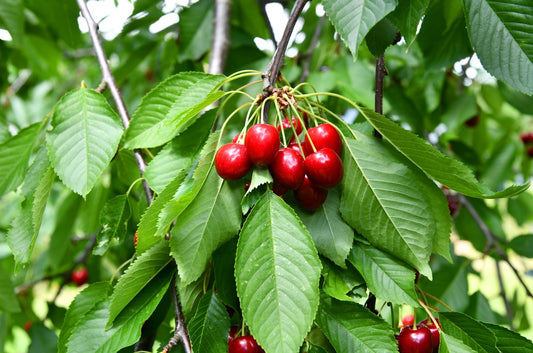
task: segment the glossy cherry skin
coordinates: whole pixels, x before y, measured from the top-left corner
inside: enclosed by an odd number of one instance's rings
[[[430,331],[432,335],[433,351],[431,352],[436,353],[437,353],[439,349],[440,341],[440,333],[438,327],[434,324],[432,320],[428,319],[426,319],[422,321],[417,325],[425,325]],[[440,325],[439,321],[436,317],[436,323]]]
[[[219,176],[226,180],[237,180],[247,174],[250,169],[252,164],[248,157],[247,150],[245,146],[241,144],[232,143],[228,143],[219,148],[215,156],[215,167]]]
[[[88,279],[89,276],[88,271],[85,267],[80,269],[76,270],[71,273],[71,281],[78,286],[80,286],[86,283],[87,283]]]
[[[228,346],[235,338],[236,333],[239,331],[240,327],[236,325],[232,325],[230,328],[228,339]]]
[[[326,189],[332,188],[338,185],[342,180],[344,171],[342,161],[336,152],[329,148],[322,148],[322,149],[306,157],[305,162],[305,167],[306,173],[312,183],[319,187]]]
[[[405,326],[400,332],[398,340],[399,353],[432,353],[433,350],[432,337],[430,330],[425,326],[420,326],[415,329],[411,326]]]
[[[290,148],[281,148],[278,152],[272,164],[269,166],[270,172],[275,182],[288,189],[295,189],[300,186],[304,179],[305,171],[304,161],[301,154]]]
[[[233,339],[229,345],[228,349],[228,353],[264,353],[264,351],[258,344],[251,334]]]
[[[318,187],[311,182],[307,176],[305,176],[304,180],[300,186],[294,192],[295,198],[303,209],[311,211],[318,209],[325,201],[329,192],[325,189]]]
[[[340,157],[342,150],[342,142],[339,134],[334,126],[328,123],[308,129],[303,146],[306,155],[313,153],[313,149],[310,140],[312,141],[317,151],[327,147],[333,149]]]
[[[251,127],[246,134],[245,141],[245,145],[248,153],[248,157],[253,164],[260,166],[268,166],[274,159],[279,148],[280,142],[279,134],[277,130],[274,126],[267,124],[256,124]]]
[[[402,318],[402,322],[403,326],[412,326],[414,322],[414,315],[412,314],[407,314]]]
[[[291,124],[293,125],[296,131],[296,135],[299,135],[302,131],[303,130],[301,121],[297,118],[294,116],[292,116],[290,121],[289,118],[284,118],[281,123],[281,124],[277,126],[277,130],[281,132],[282,129],[291,129],[290,131],[292,132],[291,126]]]

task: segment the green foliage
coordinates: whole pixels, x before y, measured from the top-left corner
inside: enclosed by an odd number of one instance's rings
[[[533,197],[529,188],[533,166],[532,91],[533,6],[529,1],[462,0],[310,0],[297,22],[273,96],[263,95],[263,75],[273,55],[269,48],[272,32],[279,33],[294,2],[232,0],[226,64],[223,75],[208,74],[220,22],[213,1],[201,0],[184,7],[159,0],[134,0],[131,13],[114,34],[106,29],[113,16],[97,18],[102,48],[84,32],[77,1],[0,0],[0,269],[0,352],[159,352],[170,342],[179,341],[172,351],[185,352],[176,334],[187,329],[193,353],[227,353],[230,326],[239,326],[238,335],[252,334],[267,353],[396,352],[398,328],[407,306],[419,322],[432,314],[442,324],[440,352],[533,352],[531,298]],[[282,137],[283,148],[291,137],[302,144],[307,129],[326,122],[335,125],[342,139],[343,183],[327,191],[326,201],[313,211],[305,210],[296,191],[281,192],[268,167],[253,166],[241,180],[223,180],[217,173],[215,158],[218,148],[263,119],[275,126],[290,115],[305,120],[304,133]],[[104,50],[124,106],[108,88],[111,83],[94,56]],[[81,268],[88,270],[88,283],[77,288],[70,275]],[[382,89],[378,80],[376,58],[383,55],[386,71]],[[178,23],[160,28],[171,17]],[[373,110],[383,100],[382,114]]]

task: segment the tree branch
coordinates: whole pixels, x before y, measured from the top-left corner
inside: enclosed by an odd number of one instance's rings
[[[385,64],[385,57],[383,53],[376,61],[375,78],[375,111],[379,114],[383,114],[383,88],[384,76],[388,74]],[[374,135],[378,138],[382,137],[378,131],[374,129]]]
[[[488,227],[479,215],[476,210],[464,195],[459,194],[459,198],[461,202],[468,210],[471,214],[477,224],[484,235],[487,241],[487,246],[485,250],[487,253],[490,249],[494,249],[501,259],[505,261],[510,267],[526,292],[526,295],[533,298],[533,294],[530,290],[527,285],[522,278],[519,272],[510,261],[508,257],[505,252],[500,245],[496,240],[496,236],[492,233]]]
[[[209,73],[214,74],[223,74],[225,68],[227,55],[230,44],[230,17],[232,1],[230,0],[215,0],[214,9],[214,18],[213,37],[209,62]]]
[[[192,353],[192,349],[188,332],[184,324],[185,321],[181,309],[176,288],[176,284],[175,275],[174,275],[171,282],[171,286],[174,311],[175,315],[175,327],[174,336],[170,339],[168,344],[163,349],[162,353],[168,353],[181,340],[186,353]]]
[[[272,25],[266,11],[266,4],[272,1],[262,0],[260,0],[260,9],[267,26],[269,33],[274,45],[274,48],[277,49],[278,45],[277,40],[276,40]]]
[[[125,129],[127,129],[130,121],[130,117],[120,93],[112,73],[98,33],[98,25],[94,20],[88,8],[85,0],[77,0],[78,6],[83,16],[87,21],[89,32],[100,67],[103,76],[103,80],[107,85],[110,91]],[[134,154],[141,176],[142,176],[146,167],[146,163],[139,151],[135,150]],[[143,184],[148,204],[151,204],[153,193],[144,179],[143,180]]]
[[[321,16],[318,23],[316,27],[311,41],[308,50],[302,56],[305,60],[302,71],[302,74],[300,78],[300,83],[306,80],[310,73],[310,67],[312,54],[317,44],[321,34],[325,20],[325,16]]]

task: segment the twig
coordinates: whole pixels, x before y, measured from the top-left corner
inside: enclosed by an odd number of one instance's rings
[[[507,297],[504,285],[499,261],[495,261],[496,270],[501,292],[500,293],[504,302],[507,317],[509,320],[510,325],[512,330],[514,330],[513,325],[512,327],[513,313],[512,308],[510,303]]]
[[[376,61],[375,78],[375,111],[379,114],[383,114],[383,88],[384,76],[388,74],[385,64],[385,57],[383,53]],[[374,135],[378,138],[382,137],[378,131],[374,129]]]
[[[231,0],[215,0],[214,9],[214,18],[213,37],[209,62],[209,73],[214,74],[223,74],[226,63],[226,60],[230,42],[230,26],[229,24],[231,8]]]
[[[184,324],[184,319],[183,314],[181,310],[177,293],[175,279],[175,275],[174,275],[171,282],[172,297],[173,299],[175,318],[175,329],[173,337],[169,341],[169,342],[163,349],[162,353],[168,353],[175,346],[181,341],[185,350],[185,353],[191,353],[192,351],[190,340],[187,329]]]
[[[292,10],[280,42],[272,59],[268,65],[262,77],[263,79],[263,91],[266,96],[270,96],[275,88],[275,84],[280,72],[281,67],[284,59],[289,40],[294,29],[296,23],[305,5],[308,0],[297,0]],[[268,118],[270,106],[270,100],[265,103],[262,119],[265,123]]]
[[[481,218],[476,210],[464,195],[459,194],[459,198],[461,203],[466,207],[474,219],[476,223],[484,235],[487,241],[487,245],[485,250],[487,253],[490,249],[494,249],[499,256],[503,260],[508,264],[523,287],[526,292],[526,295],[533,298],[533,293],[531,292],[518,271],[510,261],[508,257],[505,252],[500,245],[496,240],[496,236],[493,234],[485,223]]]
[[[277,49],[278,45],[273,29],[271,22],[266,11],[266,5],[271,1],[264,0],[260,0],[260,9],[263,17],[266,23],[269,33],[274,45],[274,48]]]
[[[317,25],[314,32],[311,42],[307,51],[301,57],[305,59],[300,80],[300,82],[304,82],[310,74],[310,67],[312,54],[317,44],[321,34],[325,20],[325,16],[321,16]]]
[[[115,81],[112,73],[98,33],[98,25],[94,20],[88,8],[85,0],[76,0],[83,16],[87,22],[90,36],[92,41],[96,56],[98,60],[103,77],[103,81],[105,81],[110,91],[125,129],[127,129],[130,121],[130,117]],[[134,150],[134,155],[140,172],[142,176],[146,167],[146,163],[139,151]],[[151,204],[153,193],[144,179],[143,184],[148,203]]]

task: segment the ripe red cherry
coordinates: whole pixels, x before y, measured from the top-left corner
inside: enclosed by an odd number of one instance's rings
[[[277,182],[287,189],[295,189],[300,186],[304,179],[305,171],[304,161],[301,155],[291,148],[281,148],[278,152],[274,160],[269,167],[271,173],[275,183]]]
[[[290,131],[292,131],[291,126],[291,124],[293,125],[296,131],[296,135],[299,135],[302,131],[303,130],[301,121],[297,118],[293,115],[289,121],[289,118],[284,118],[281,123],[281,124],[277,126],[277,130],[281,132],[282,129],[291,129]]]
[[[399,353],[432,353],[433,347],[432,340],[432,336],[429,328],[425,326],[421,326],[414,329],[412,326],[405,326],[400,332],[398,340]]]
[[[258,344],[251,334],[233,339],[229,345],[228,353],[264,353],[264,351]]]
[[[310,140],[311,140],[317,151],[327,147],[333,149],[340,157],[342,150],[342,142],[339,134],[334,126],[328,123],[308,129],[307,133],[305,137],[304,146],[304,152],[308,155],[314,152]]]
[[[233,143],[243,143],[244,137],[242,134],[237,134],[232,140]]]
[[[256,124],[251,127],[246,134],[245,141],[248,157],[253,164],[261,166],[268,166],[273,160],[279,148],[280,140],[278,131],[274,126],[266,124]]]
[[[477,115],[465,121],[464,124],[468,127],[474,127],[478,125],[479,121],[479,115]]]
[[[217,152],[215,156],[215,165],[218,175],[226,180],[236,180],[246,175],[251,167],[251,163],[248,157],[247,150],[245,146],[241,144],[229,143],[222,146]]]
[[[74,283],[78,286],[80,286],[88,282],[88,270],[85,268],[79,268],[81,269],[76,270],[71,273],[71,281]]]
[[[294,192],[295,198],[303,209],[311,211],[318,209],[325,201],[328,194],[327,190],[316,186],[312,183],[306,175],[301,185]]]
[[[32,325],[32,321],[29,321],[29,320],[25,322],[24,326],[24,330],[28,333],[30,332]]]
[[[402,322],[403,326],[412,326],[414,322],[414,315],[412,314],[407,314],[402,318]]]
[[[228,346],[235,338],[236,333],[239,331],[240,327],[236,325],[232,325],[230,328],[228,339]]]
[[[309,155],[305,160],[305,171],[311,182],[317,186],[325,189],[329,189],[335,187],[342,181],[343,175],[343,165],[341,159],[335,151],[329,148],[322,148],[322,149]]]
[[[428,319],[424,320],[417,325],[419,326],[424,325],[430,330],[432,337],[433,349],[432,353],[437,353],[439,349],[440,341],[440,333],[438,327],[434,324],[432,320]],[[439,320],[435,317],[436,322],[440,325]]]

